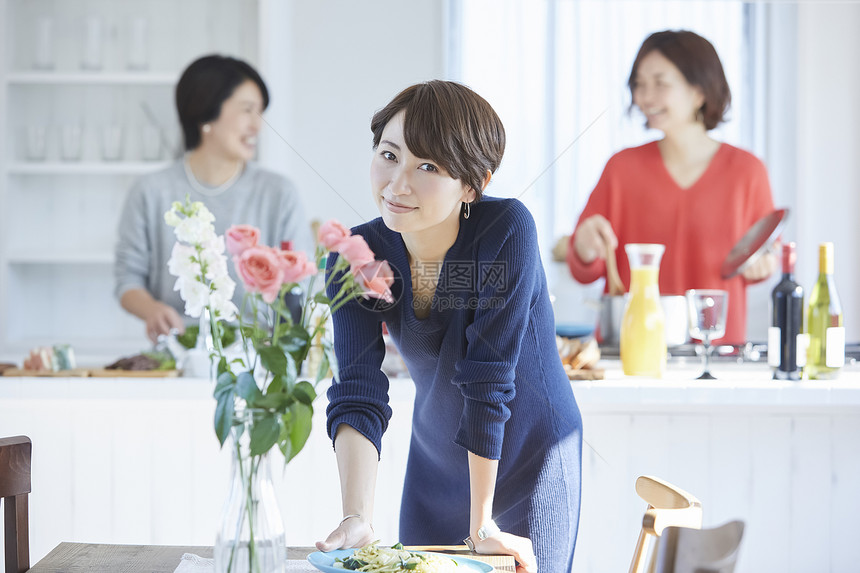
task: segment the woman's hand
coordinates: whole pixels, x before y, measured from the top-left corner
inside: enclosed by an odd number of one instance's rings
[[[501,554],[512,555],[519,564],[517,568],[517,573],[537,573],[537,564],[531,540],[527,538],[518,536],[505,532],[501,532],[483,540],[480,540],[476,537],[471,538],[476,540],[475,545],[475,551],[480,554]]]
[[[369,521],[360,516],[353,516],[348,518],[341,522],[335,530],[322,542],[316,542],[316,546],[318,550],[325,552],[341,549],[362,547],[374,541],[374,533],[373,528]]]
[[[574,242],[574,248],[578,257],[583,263],[588,264],[605,255],[608,248],[617,249],[618,241],[610,223],[604,216],[596,214],[582,221],[575,231]]]
[[[748,267],[743,271],[742,276],[749,282],[756,282],[767,279],[775,272],[779,264],[778,258],[774,253],[778,253],[782,251],[782,247],[780,241],[776,241],[772,247],[762,254]]]
[[[157,339],[160,334],[168,334],[171,329],[177,329],[180,333],[184,332],[184,324],[182,319],[173,307],[159,301],[155,301],[145,318],[146,326],[146,334],[153,343],[157,342]]]

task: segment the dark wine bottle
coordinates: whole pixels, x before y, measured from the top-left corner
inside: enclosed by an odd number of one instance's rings
[[[803,324],[803,288],[794,280],[794,271],[796,260],[796,243],[789,243],[783,246],[782,259],[782,278],[772,291],[772,321],[768,336],[768,364],[774,368],[773,378],[781,380],[801,380],[801,369],[806,363],[806,341],[802,336]]]

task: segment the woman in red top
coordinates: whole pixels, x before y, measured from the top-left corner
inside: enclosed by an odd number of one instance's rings
[[[775,255],[762,256],[741,275],[725,281],[720,276],[720,267],[728,252],[754,222],[774,209],[765,165],[752,154],[711,138],[707,132],[723,121],[730,102],[730,91],[718,55],[710,42],[690,31],[662,31],[648,37],[639,50],[628,81],[633,104],[645,115],[648,127],[664,132],[663,139],[619,152],[609,160],[580,217],[568,249],[567,260],[575,280],[587,284],[605,275],[604,255],[609,248],[615,249],[621,279],[629,289],[629,267],[623,245],[630,243],[658,243],[666,246],[660,273],[661,294],[682,294],[689,288],[718,288],[730,292],[726,334],[720,342],[737,344],[745,342],[746,318],[746,285],[769,277],[778,266]]]

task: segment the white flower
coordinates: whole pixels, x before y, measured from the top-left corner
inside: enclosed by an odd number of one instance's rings
[[[215,276],[211,281],[211,284],[214,290],[213,295],[217,293],[227,299],[232,299],[235,290],[236,284],[226,272],[224,274]]]
[[[196,280],[190,280],[181,278],[177,281],[175,289],[179,289],[181,298],[185,301],[186,305],[185,312],[188,316],[195,317],[199,317],[206,305],[209,304],[209,290],[208,286]]]
[[[213,223],[215,219],[214,216],[206,207],[202,202],[193,202],[191,205],[191,213],[193,218],[196,218],[208,224]]]
[[[175,227],[180,224],[182,220],[174,209],[172,209],[166,212],[165,211],[164,219],[167,224],[172,227]]]
[[[232,293],[228,296],[226,291],[216,290],[210,294],[209,301],[212,309],[216,316],[219,320],[230,321],[235,320],[238,313],[238,309],[231,299]]]
[[[200,244],[203,248],[214,253],[220,254],[225,253],[226,249],[225,243],[225,239],[223,235],[213,235],[207,240]]]
[[[175,228],[175,233],[178,240],[185,243],[195,245],[200,245],[204,243],[215,239],[215,233],[214,228],[210,223],[196,216],[194,217],[188,217],[182,220]]]
[[[199,276],[201,272],[201,268],[199,263],[193,260],[197,255],[196,249],[192,246],[175,243],[168,264],[168,269],[170,274],[178,277],[194,279]]]

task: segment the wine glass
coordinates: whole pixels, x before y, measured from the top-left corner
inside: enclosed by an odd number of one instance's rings
[[[709,361],[712,350],[711,341],[725,335],[728,300],[728,292],[724,290],[702,289],[692,289],[685,292],[688,308],[688,322],[689,332],[692,338],[702,340],[704,347],[703,372],[697,379],[712,380],[716,378],[709,371]]]

